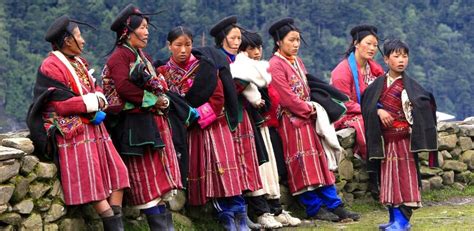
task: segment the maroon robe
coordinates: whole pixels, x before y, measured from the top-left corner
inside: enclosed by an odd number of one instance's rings
[[[65,203],[69,205],[77,205],[107,199],[112,191],[130,187],[127,169],[113,145],[109,135],[103,123],[95,126],[88,121],[94,113],[87,113],[87,108],[83,98],[79,93],[79,87],[84,95],[88,93],[101,92],[100,88],[95,86],[95,81],[87,73],[87,63],[82,59],[83,65],[79,61],[67,58],[78,77],[80,86],[77,86],[71,73],[64,63],[51,52],[41,65],[40,70],[43,74],[70,87],[72,91],[79,95],[63,101],[53,101],[47,104],[43,113],[44,123],[46,131],[52,126],[58,126],[58,124],[68,124],[69,130],[56,135],[57,140],[61,179],[61,185],[63,190]]]

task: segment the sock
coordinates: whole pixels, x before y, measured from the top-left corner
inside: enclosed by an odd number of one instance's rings
[[[106,210],[99,214],[100,217],[103,218],[110,217],[114,216],[114,213],[112,209],[110,208]]]
[[[156,215],[160,214],[165,213],[166,209],[166,206],[164,205],[159,205],[149,208],[140,210],[146,215]]]

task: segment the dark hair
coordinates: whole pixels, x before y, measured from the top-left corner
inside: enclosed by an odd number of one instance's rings
[[[370,35],[372,35],[378,40],[380,39],[379,38],[377,34],[378,29],[374,26],[366,25],[360,25],[353,28],[352,28],[350,33],[352,37],[352,40],[349,46],[344,55],[347,57],[351,54],[350,53],[354,52],[356,48],[354,43],[359,43],[366,37]],[[378,49],[380,50],[379,46]]]
[[[244,31],[242,34],[242,41],[240,46],[239,47],[239,52],[244,51],[248,48],[257,48],[263,45],[263,41],[261,36],[258,33],[254,32]]]
[[[118,44],[122,44],[127,40],[127,36],[140,26],[144,18],[149,24],[149,19],[147,16],[139,15],[131,15],[130,18],[130,23],[123,28],[123,30],[117,31],[116,36],[116,45]],[[126,30],[128,31],[124,34],[123,35],[124,30]]]
[[[272,34],[272,35],[274,42],[273,52],[276,52],[279,48],[277,42],[283,40],[288,33],[292,31],[297,31],[295,32],[301,33],[299,28],[292,24],[288,24],[286,25],[285,25],[276,30],[274,34]],[[303,41],[304,43],[304,40]]]
[[[403,52],[409,55],[409,48],[407,44],[398,39],[392,39],[394,40],[389,40],[384,43],[383,49],[383,53],[385,57],[389,57],[392,53],[397,52]]]
[[[232,25],[229,25],[215,36],[215,44],[217,48],[222,48],[223,46],[223,42],[225,38],[228,34],[233,28],[238,28],[240,30],[242,29],[238,26],[234,24],[230,24]]]
[[[187,28],[182,26],[178,26],[169,31],[169,32],[167,36],[167,40],[170,44],[175,40],[181,36],[183,35],[188,36],[193,42],[193,35],[191,31]]]
[[[78,24],[71,22],[66,28],[62,34],[63,35],[58,36],[56,40],[52,42],[52,46],[53,50],[61,50],[64,45],[65,40],[68,36],[69,37],[73,36],[73,32],[76,27],[78,28]]]

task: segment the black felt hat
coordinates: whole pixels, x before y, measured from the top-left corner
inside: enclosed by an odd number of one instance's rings
[[[120,12],[114,20],[110,28],[112,31],[119,32],[125,27],[127,26],[128,20],[131,15],[141,16],[149,21],[149,19],[147,16],[151,15],[155,15],[160,13],[164,11],[164,10],[152,13],[144,13],[140,11],[138,7],[134,6],[133,4],[129,4]],[[150,24],[150,25],[154,26],[151,24]]]
[[[364,31],[364,32],[368,32],[368,33],[376,35],[378,31],[378,30],[375,26],[369,25],[359,25],[354,27],[353,27],[350,32],[351,36],[355,39],[357,34]]]
[[[226,28],[231,25],[237,25],[237,18],[234,14],[233,16],[229,16],[224,18],[217,23],[211,28],[210,33],[211,36],[215,37]]]
[[[49,27],[45,35],[45,40],[51,43],[54,43],[58,41],[65,33],[69,33],[72,34],[73,29],[78,25],[76,24],[81,24],[86,25],[93,28],[92,26],[84,22],[83,22],[73,19],[66,15],[62,15],[56,19],[55,20]]]
[[[294,28],[294,20],[295,19],[287,17],[289,18],[284,18],[277,21],[273,23],[270,27],[268,31],[271,36],[275,35],[276,31],[282,27],[285,26],[289,26],[292,28]]]

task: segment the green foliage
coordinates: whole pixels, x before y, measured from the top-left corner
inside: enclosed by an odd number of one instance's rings
[[[288,16],[295,18],[305,41],[300,52],[308,71],[328,80],[331,71],[341,59],[350,42],[349,33],[350,28],[361,23],[375,24],[379,29],[381,45],[386,38],[400,38],[407,42],[411,48],[409,74],[434,94],[438,102],[438,110],[454,114],[460,119],[474,114],[472,91],[474,79],[474,56],[472,52],[474,44],[474,26],[472,19],[474,8],[470,2],[457,0],[435,1],[418,0],[414,1],[392,1],[372,0],[368,1],[326,0],[305,1],[269,0],[262,1],[248,0],[226,1],[196,0],[184,0],[168,1],[145,0],[133,2],[145,12],[165,11],[160,14],[151,16],[151,21],[158,29],[150,29],[150,40],[146,51],[156,59],[167,59],[169,55],[166,43],[167,32],[174,26],[183,25],[189,27],[194,33],[194,46],[213,45],[213,40],[208,33],[213,24],[223,17],[234,14],[239,17],[239,24],[250,30],[260,32],[265,42],[264,53],[266,58],[270,58],[273,47],[273,42],[267,32],[271,23],[277,19]],[[112,49],[115,35],[109,28],[112,21],[117,14],[129,1],[121,0],[91,0],[83,1],[53,0],[0,1],[0,107],[4,107],[6,113],[19,120],[24,120],[28,106],[31,102],[33,86],[37,69],[51,47],[44,39],[44,33],[54,19],[62,14],[66,14],[94,25],[97,30],[80,27],[87,42],[84,56],[96,71],[96,77],[105,62],[107,53]],[[377,55],[377,60],[382,63],[381,55]]]

